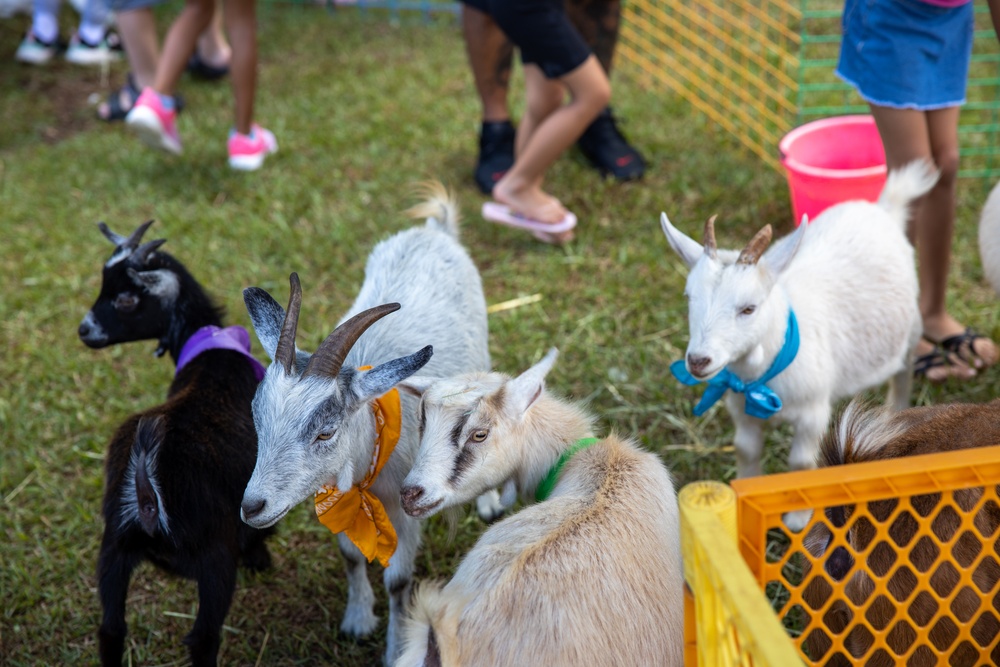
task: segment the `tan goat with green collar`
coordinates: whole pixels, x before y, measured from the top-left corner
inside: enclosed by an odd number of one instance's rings
[[[430,664],[476,666],[523,664],[554,666],[605,665],[681,665],[683,648],[683,586],[676,498],[670,474],[655,455],[642,451],[634,442],[613,435],[602,439],[590,438],[593,419],[577,406],[546,393],[543,380],[557,357],[554,349],[544,359],[515,379],[498,373],[475,373],[437,381],[410,377],[399,388],[423,395],[419,411],[422,434],[420,449],[401,491],[402,508],[413,517],[424,518],[444,508],[470,501],[486,489],[504,486],[505,502],[515,494],[540,500],[491,527],[482,535],[446,586],[426,583],[417,592],[406,630],[400,667]]]

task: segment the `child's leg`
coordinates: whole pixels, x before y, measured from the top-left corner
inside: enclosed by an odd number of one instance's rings
[[[32,7],[33,11],[33,18],[31,31],[38,40],[48,43],[54,42],[58,37],[59,30],[58,25],[58,16],[61,0],[34,0]]]
[[[924,323],[924,334],[931,339],[938,341],[963,333],[966,327],[947,312],[946,292],[954,228],[957,176],[959,164],[959,145],[958,132],[959,106],[926,112],[933,160],[941,172],[940,180],[925,197],[914,216],[918,237],[917,249],[920,267],[920,302]],[[964,360],[978,368],[995,363],[1000,353],[992,341],[984,337],[977,337],[971,343],[971,352]]]
[[[909,232],[917,253],[920,305],[926,338],[937,341],[963,332],[965,328],[947,312],[946,294],[954,225],[955,203],[955,186],[958,167],[958,107],[928,112],[870,105],[886,151],[887,163],[890,169],[898,168],[916,159],[932,161],[941,172],[941,177],[933,189],[914,205]],[[931,369],[927,374],[930,380],[940,380],[950,376],[969,378],[976,372],[960,359],[952,359],[952,366]],[[974,352],[992,363],[996,358],[996,347],[988,339],[978,339],[974,345]],[[923,339],[916,350],[918,355],[929,353],[934,347]]]
[[[242,134],[249,134],[251,130],[256,82],[257,60],[256,17],[256,0],[226,0],[224,15],[232,50],[232,58],[230,68],[235,105],[235,130]]]
[[[221,2],[217,4],[210,26],[202,32],[197,41],[197,54],[203,62],[213,67],[228,67],[231,57],[231,51],[223,30],[223,10]]]
[[[525,150],[530,139],[534,134],[539,125],[562,105],[567,93],[566,89],[559,80],[547,79],[537,65],[527,64],[524,68],[526,93],[525,100],[526,104],[524,113],[518,128],[515,146],[515,155],[520,156]]]
[[[587,126],[607,104],[610,98],[610,85],[597,59],[592,54],[577,68],[559,80],[570,90],[571,102],[550,113],[525,133],[525,141],[511,170],[494,187],[494,197],[524,215],[543,222],[558,223],[565,214],[565,209],[554,199],[541,190],[540,183],[545,171],[580,135]],[[544,87],[534,78],[544,76],[538,67],[525,65],[526,82],[530,80],[528,91],[552,91],[551,87]],[[543,106],[550,103],[551,99],[543,100]]]
[[[93,45],[98,44],[106,37],[110,10],[106,0],[86,0],[78,30],[78,36],[86,42]]]
[[[483,120],[487,122],[496,122],[509,120],[509,113],[507,105],[507,96],[512,65],[513,45],[488,13],[467,4],[462,4],[462,23],[463,35],[476,89],[480,99],[483,111]]]
[[[187,0],[181,13],[171,26],[166,37],[153,88],[162,95],[173,95],[175,88],[185,69],[189,58],[194,50],[197,38],[210,23],[215,9],[215,0]]]
[[[154,15],[150,6],[137,9],[118,11],[116,18],[119,32],[122,39],[135,85],[140,91],[147,86],[154,86],[159,57],[158,39]]]

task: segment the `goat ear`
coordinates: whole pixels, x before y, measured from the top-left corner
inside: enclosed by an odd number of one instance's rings
[[[801,244],[802,239],[808,227],[805,219],[803,222],[790,236],[783,239],[780,243],[776,243],[766,255],[768,269],[775,274],[779,274],[787,268],[796,254]]]
[[[126,272],[136,285],[143,287],[148,293],[161,298],[171,300],[176,299],[180,288],[178,277],[171,270],[161,269],[146,271],[138,271],[129,267]]]
[[[412,376],[403,380],[397,384],[398,388],[417,397],[422,397],[426,391],[438,378],[426,376]]]
[[[689,268],[693,266],[704,253],[705,249],[704,246],[680,231],[671,224],[665,213],[661,213],[661,227],[671,247],[675,252]]]
[[[270,358],[274,360],[283,322],[285,317],[285,309],[268,293],[259,287],[250,287],[243,290],[244,301],[256,334],[263,348]]]
[[[558,353],[557,348],[551,348],[540,361],[507,384],[507,406],[516,418],[521,418],[538,398],[544,388],[544,379],[555,363]]]
[[[403,380],[411,376],[422,368],[430,359],[433,353],[433,347],[429,345],[411,355],[395,359],[384,363],[369,370],[354,375],[352,381],[352,390],[359,399],[366,400],[380,396],[394,387]]]

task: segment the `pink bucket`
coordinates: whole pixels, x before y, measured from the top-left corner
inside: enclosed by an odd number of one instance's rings
[[[887,172],[884,149],[874,119],[868,114],[828,118],[808,123],[793,130],[782,139],[779,145],[782,163],[787,172],[795,225],[799,224],[804,214],[812,220],[828,207],[840,202],[854,199],[877,200],[885,182]]]

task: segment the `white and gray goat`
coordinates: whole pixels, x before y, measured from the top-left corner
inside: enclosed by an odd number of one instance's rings
[[[291,298],[287,314],[265,291],[249,287],[243,295],[259,340],[273,360],[251,405],[258,436],[258,458],[241,504],[244,521],[258,528],[272,525],[297,504],[311,497],[321,486],[333,484],[345,491],[363,480],[372,462],[376,425],[370,403],[426,364],[427,372],[443,376],[490,369],[485,299],[478,270],[458,240],[458,212],[453,198],[438,184],[432,185],[425,203],[410,212],[427,218],[426,225],[400,232],[377,244],[368,258],[364,282],[354,303],[342,321],[312,356],[296,349],[295,338],[301,295],[294,273]],[[420,524],[400,509],[399,492],[418,446],[417,399],[401,391],[401,432],[395,450],[370,489],[384,506],[398,537],[398,545],[383,574],[390,601],[386,660],[390,665],[397,656],[399,619],[409,598],[414,559],[420,543]],[[356,637],[371,634],[379,622],[373,611],[374,596],[366,574],[366,560],[361,551],[342,533],[337,536],[347,565],[348,599],[341,630]],[[376,321],[399,308],[398,314],[382,322]]]
[[[978,234],[980,252],[983,269],[986,278],[996,293],[1000,295],[1000,182],[991,191],[984,205],[980,218]]]
[[[768,419],[790,422],[795,429],[788,464],[792,470],[815,468],[819,444],[830,418],[833,401],[890,381],[889,405],[898,410],[907,407],[911,385],[913,352],[922,331],[913,249],[905,234],[910,203],[927,192],[936,183],[937,173],[921,161],[891,172],[878,202],[852,201],[835,205],[768,248],[772,228],[767,224],[741,252],[717,249],[712,218],[706,223],[703,244],[678,231],[663,214],[660,222],[672,248],[690,269],[685,291],[688,300],[690,338],[683,367],[698,382],[710,382],[708,391],[722,392],[710,381],[727,374],[747,386],[767,377],[764,400],[771,405],[753,417],[762,387],[750,386],[751,402],[739,391],[726,391],[726,406],[736,425],[735,443],[739,477],[762,474],[763,426]],[[800,338],[798,352],[784,370],[772,378],[769,371],[780,355],[786,357],[796,324]]]
[[[421,518],[472,499],[484,491],[503,484],[505,492],[540,501],[491,526],[468,553],[447,586],[427,582],[417,589],[406,631],[406,647],[397,667],[474,665],[478,667],[531,664],[553,666],[604,665],[683,665],[683,587],[677,501],[670,474],[658,457],[639,448],[633,441],[615,436],[591,440],[593,418],[576,405],[547,393],[543,380],[557,358],[554,350],[515,379],[499,373],[478,373],[436,380],[422,375],[403,381],[399,388],[422,394],[420,411],[423,434],[417,458],[400,494],[404,508],[410,515]]]

